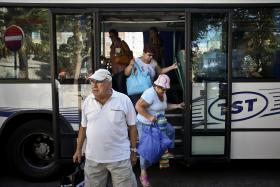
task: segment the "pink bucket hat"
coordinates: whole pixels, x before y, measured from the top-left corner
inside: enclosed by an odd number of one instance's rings
[[[170,78],[165,74],[160,74],[157,79],[154,83],[155,85],[160,86],[166,89],[169,89],[170,87]]]

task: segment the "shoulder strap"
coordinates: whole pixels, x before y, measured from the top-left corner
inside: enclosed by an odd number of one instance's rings
[[[138,70],[142,72],[143,72],[138,63],[139,59],[138,61],[139,58],[137,58],[135,62],[135,65],[137,69]]]

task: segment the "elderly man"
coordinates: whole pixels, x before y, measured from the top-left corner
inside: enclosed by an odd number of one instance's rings
[[[85,187],[106,187],[107,178],[110,171],[112,182],[114,187],[131,187],[138,186],[131,166],[136,163],[136,144],[137,138],[136,117],[136,113],[131,101],[127,96],[112,89],[112,77],[109,71],[102,69],[98,69],[94,74],[89,77],[92,87],[92,94],[85,99],[82,112],[81,126],[79,131],[76,151],[73,157],[73,162],[81,162],[82,146],[84,141],[87,136],[87,142],[85,154],[86,159],[84,171],[85,173]]]

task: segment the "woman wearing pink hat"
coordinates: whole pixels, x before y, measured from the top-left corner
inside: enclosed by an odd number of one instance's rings
[[[167,103],[166,91],[170,88],[170,78],[165,74],[160,74],[155,82],[153,86],[148,89],[142,94],[140,99],[136,102],[136,109],[138,113],[137,118],[137,126],[139,139],[141,138],[144,128],[156,122],[160,125],[161,130],[163,130],[170,139],[174,140],[175,131],[173,127],[169,124],[164,116],[166,110],[181,109],[184,107],[184,103],[176,104],[171,104]],[[148,178],[146,169],[152,164],[140,156],[140,165],[141,169],[140,180],[143,186],[146,187],[150,186]],[[169,166],[168,159],[167,162],[168,163],[160,162],[160,166],[165,167]],[[161,126],[160,124],[164,124],[166,126]]]

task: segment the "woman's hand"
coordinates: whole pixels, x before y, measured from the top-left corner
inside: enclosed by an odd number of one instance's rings
[[[183,102],[177,105],[178,110],[179,109],[184,109],[185,105],[185,103]]]
[[[171,65],[172,70],[173,69],[177,69],[178,67],[177,62]]]
[[[157,120],[158,119],[154,116],[150,115],[149,120],[152,122],[156,122]]]
[[[130,61],[129,65],[133,67],[135,63],[135,59],[133,57]]]
[[[134,70],[133,69],[135,63],[135,59],[133,57],[130,61],[130,62],[126,67],[124,71],[124,73],[127,77],[128,76],[132,73],[130,72]]]

